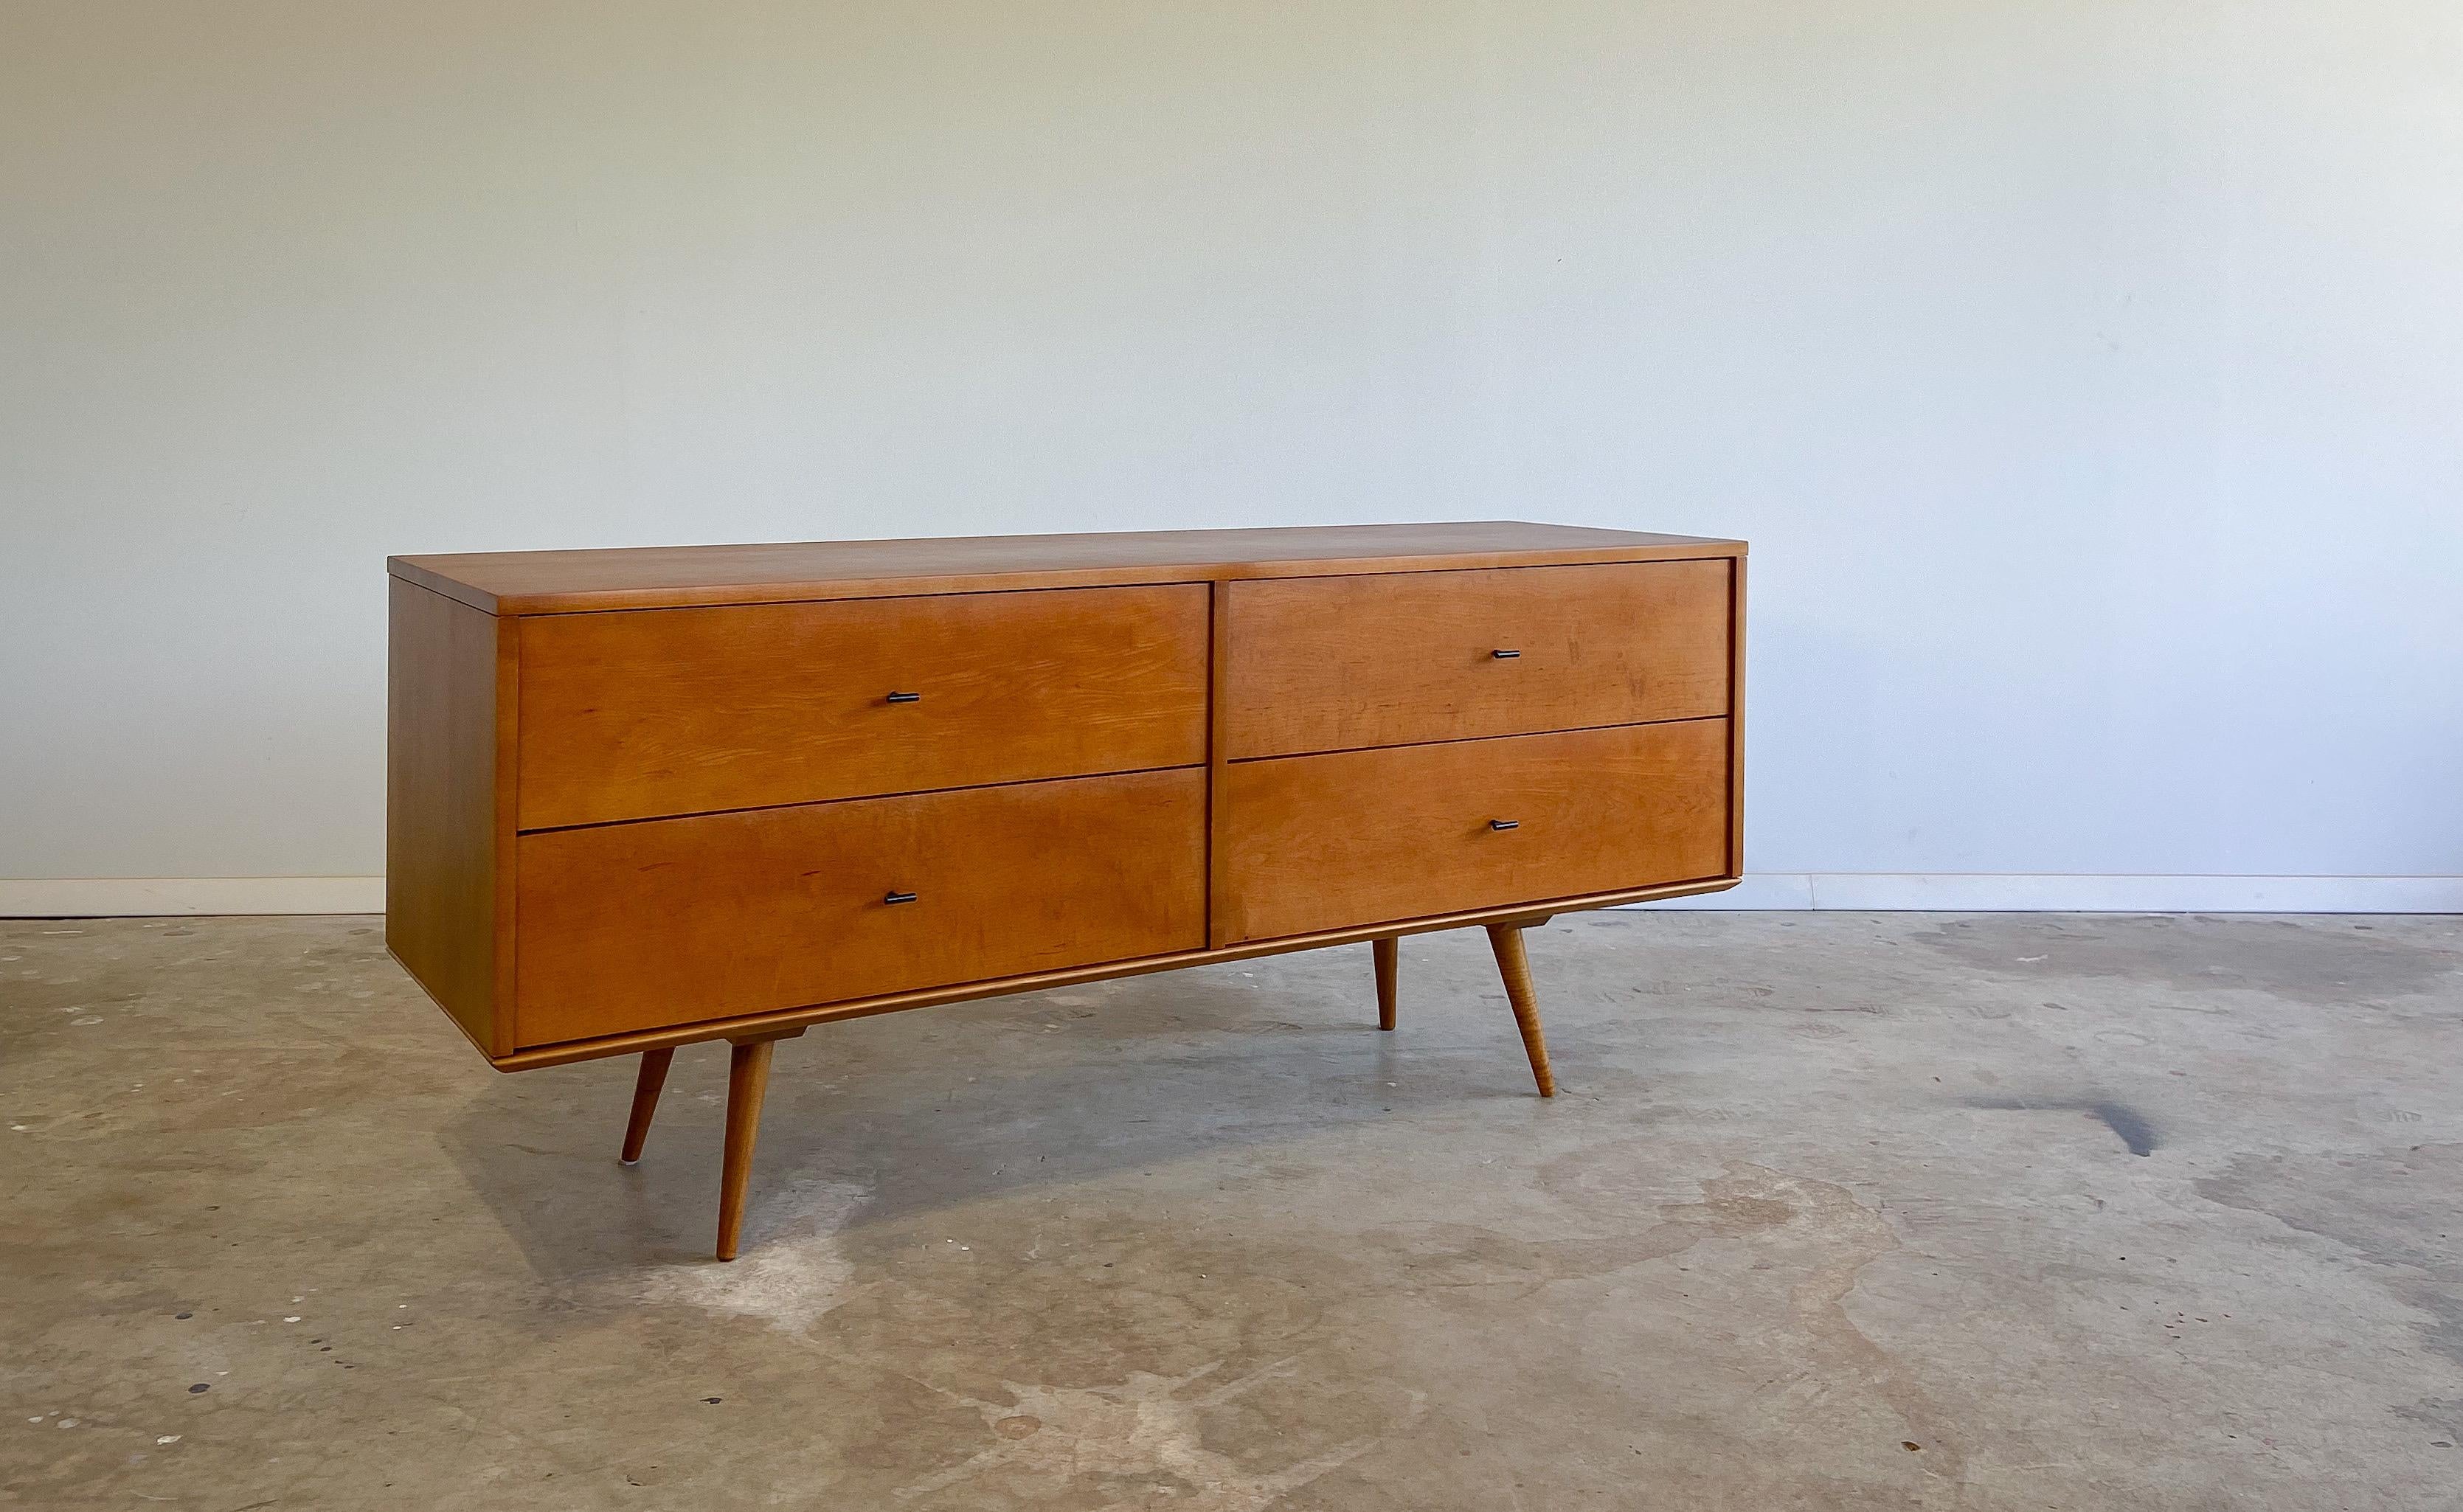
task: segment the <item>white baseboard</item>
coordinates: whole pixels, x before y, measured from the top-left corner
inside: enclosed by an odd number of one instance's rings
[[[1751,874],[1734,890],[1632,907],[1767,911],[2463,914],[2463,876],[2309,876],[1944,874]],[[0,880],[0,918],[375,914],[384,909],[384,879],[381,876],[224,878],[108,878]]]
[[[2398,876],[1946,874],[1750,874],[1735,889],[1630,907],[1725,910],[2153,913],[2463,914],[2463,875]]]
[[[0,918],[24,918],[372,914],[384,911],[384,879],[381,876],[294,876],[290,877],[0,879]]]

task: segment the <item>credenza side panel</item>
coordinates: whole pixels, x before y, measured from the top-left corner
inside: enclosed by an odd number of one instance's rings
[[[1187,767],[531,832],[520,836],[519,1041],[540,1045],[1204,948],[1206,771]]]
[[[390,580],[386,836],[386,943],[395,957],[482,1048],[495,1053],[498,960],[498,690],[500,620],[490,615],[398,578]]]
[[[1729,600],[1731,670],[1728,681],[1729,713],[1728,813],[1727,876],[1740,879],[1744,871],[1744,767],[1745,747],[1744,689],[1746,666],[1746,558],[1740,555],[1733,560]]]

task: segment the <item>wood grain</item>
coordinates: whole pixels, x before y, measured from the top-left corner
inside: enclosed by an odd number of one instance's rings
[[[776,1040],[766,1039],[731,1044],[724,1144],[720,1208],[714,1257],[724,1263],[737,1258],[748,1185]]]
[[[1718,876],[1727,861],[1728,730],[1723,718],[1235,763],[1225,770],[1224,827],[1215,838],[1217,895],[1224,904],[1210,924],[1216,945],[1338,928]]]
[[[495,561],[511,573],[574,574],[540,604],[558,613],[490,620],[472,602],[521,607],[464,582],[435,592],[411,585],[444,580],[428,569],[397,559],[388,786],[389,942],[496,1066],[512,1069],[665,1048],[702,1038],[780,1030],[831,1019],[1456,925],[1529,919],[1548,912],[1732,886],[1741,865],[1743,551],[1741,543],[1492,523],[1475,525],[711,549],[638,553],[516,553]],[[795,614],[842,599],[914,594],[968,584],[1013,599],[1065,583],[1132,582],[1208,597],[1210,729],[1203,755],[1210,822],[1197,845],[1219,849],[1195,868],[1212,886],[1215,922],[1199,918],[1195,938],[1110,959],[1070,961],[953,982],[927,962],[853,996],[819,999],[762,990],[706,1002],[688,972],[595,1026],[587,1010],[567,1017],[545,998],[534,1025],[515,1011],[524,954],[535,942],[554,962],[555,935],[513,948],[518,863],[516,770],[527,707],[552,719],[550,699],[524,700],[525,642],[543,644],[539,669],[555,659],[566,612],[675,595],[670,602],[732,602],[738,568],[751,567],[753,599]],[[1230,710],[1235,594],[1348,584],[1391,572],[1421,572],[1431,585],[1610,563],[1643,562],[1733,573],[1727,618],[1725,848],[1716,865],[1673,880],[1608,883],[1570,873],[1528,877],[1513,893],[1397,918],[1324,914],[1311,926],[1265,938],[1233,938],[1233,914],[1260,868],[1235,865],[1235,775],[1283,759],[1232,761]],[[708,911],[732,905],[686,888],[669,899],[667,914],[702,930]],[[573,970],[576,998],[624,977],[619,953],[599,968]],[[1302,868],[1287,868],[1282,890],[1302,898],[1318,884]],[[1406,877],[1431,868],[1416,854],[1385,870]],[[675,579],[664,587],[628,575],[644,564]],[[661,614],[607,615],[593,619],[660,619]],[[576,873],[564,887],[586,893],[590,880]],[[667,652],[646,648],[654,677]]]
[[[385,943],[398,961],[485,1051],[500,1053],[496,1021],[498,808],[497,685],[499,620],[466,605],[395,578],[389,585]]]
[[[520,825],[530,829],[1185,765],[1206,760],[1210,590],[1192,585],[992,594],[545,616],[526,621],[522,644]]]
[[[1744,871],[1744,777],[1745,735],[1744,684],[1746,669],[1746,559],[1741,555],[1733,559],[1729,614],[1731,668],[1728,681],[1729,766],[1727,874],[1740,878]]]
[[[1487,929],[1496,962],[1540,1097],[1554,1097],[1556,1086],[1542,1031],[1521,926],[1513,924],[1491,924]]]
[[[640,1065],[620,1157],[621,1163],[629,1165],[640,1161],[673,1058],[673,1048],[663,1048],[644,1051]]]
[[[1213,940],[1211,921],[1220,915],[1227,902],[1222,892],[1222,875],[1216,860],[1216,841],[1222,831],[1228,790],[1224,779],[1228,761],[1223,716],[1225,702],[1224,673],[1228,662],[1228,584],[1217,582],[1210,585],[1210,625],[1207,848],[1209,941]]]
[[[1392,1031],[1397,1025],[1399,976],[1399,940],[1394,937],[1383,937],[1371,941],[1379,1007],[1379,1028],[1384,1031]]]
[[[524,835],[520,842],[519,1031],[522,1045],[543,1045],[687,1022],[769,1012],[883,993],[1171,953],[1204,944],[1205,774],[1185,768],[548,832]],[[915,893],[912,903],[885,903],[890,893]]]
[[[1525,522],[1488,521],[1444,523],[802,543],[397,556],[387,562],[391,572],[490,612],[510,615],[1162,582],[1735,555],[1746,550],[1741,542]]]
[[[1230,624],[1223,720],[1230,760],[1724,715],[1730,710],[1731,561],[1709,560],[1247,581],[1228,585]]]
[[[491,1066],[510,1072],[636,1053],[661,1045],[679,1046],[783,1027],[801,1027],[926,1007],[1362,942],[1386,935],[1426,933],[1505,921],[1532,925],[1549,915],[1717,892],[1736,886],[1737,877],[1713,878],[1551,899],[1538,914],[1527,903],[1317,932],[947,985],[883,993],[834,1004],[718,1018],[526,1048],[490,1057]]]

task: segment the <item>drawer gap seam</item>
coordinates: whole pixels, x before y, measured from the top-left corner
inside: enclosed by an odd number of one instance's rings
[[[1208,765],[1204,761],[1151,767],[1122,768],[918,788],[904,788],[819,799],[804,799],[707,810],[681,810],[619,818],[519,828],[517,835],[546,834],[682,819],[762,812],[894,798],[980,790],[988,788],[1026,787],[1100,778],[1198,769]]]
[[[1244,765],[1319,756],[1471,744],[1486,741],[1519,740],[1557,735],[1650,726],[1715,723],[1731,718],[1723,712],[1674,719],[1562,726],[1544,729],[1352,746],[1317,748],[1262,755],[1228,758],[1227,765]]]

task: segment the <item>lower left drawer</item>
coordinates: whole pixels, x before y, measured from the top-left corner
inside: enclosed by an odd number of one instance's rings
[[[515,917],[516,1041],[529,1047],[1201,948],[1206,944],[1206,777],[1203,768],[1179,768],[530,832],[519,837]]]

